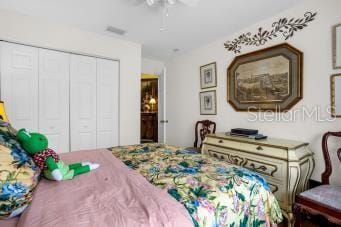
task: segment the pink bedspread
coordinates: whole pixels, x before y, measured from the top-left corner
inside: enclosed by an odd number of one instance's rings
[[[0,227],[16,227],[17,225],[17,223],[19,219],[18,217],[15,217],[10,219],[4,220],[0,220]]]
[[[79,161],[91,161],[101,164],[100,168],[86,174],[77,177],[71,181],[56,182],[44,180],[40,182],[35,191],[33,200],[31,204],[22,215],[18,223],[17,227],[40,226],[48,227],[52,226],[75,227],[79,226],[83,227],[108,226],[112,227],[116,226],[123,227],[152,226],[179,226],[184,227],[193,225],[186,209],[179,203],[165,192],[155,187],[148,182],[141,175],[127,167],[118,159],[113,156],[110,151],[104,150],[93,150],[91,151],[84,151],[74,152],[62,155],[62,159],[67,163]]]

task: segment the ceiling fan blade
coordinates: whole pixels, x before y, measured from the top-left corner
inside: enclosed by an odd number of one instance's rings
[[[180,2],[184,4],[192,7],[196,6],[199,0],[177,0]]]
[[[147,4],[150,6],[152,6],[155,2],[155,0],[146,0]]]

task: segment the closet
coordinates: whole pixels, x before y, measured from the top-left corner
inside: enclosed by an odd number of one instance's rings
[[[70,81],[70,114],[71,150],[89,149],[97,147],[96,138],[96,128],[97,124],[96,119],[97,108],[96,101],[96,83],[97,79],[96,64],[96,59],[91,57],[83,56],[78,56],[72,55],[71,57],[70,74],[71,74]]]
[[[41,49],[40,48],[38,57],[39,61],[38,79],[39,83],[38,101],[38,131],[45,134],[49,140],[49,146],[56,151],[69,151],[69,55],[65,53]],[[16,100],[13,101],[15,105]],[[32,99],[36,99],[33,96]]]
[[[17,129],[26,128],[32,131],[38,131],[45,134],[49,140],[49,147],[59,153],[84,149],[106,148],[118,145],[119,112],[119,62],[112,60],[64,52],[5,42],[0,42],[1,100],[5,102],[6,110],[12,125]]]

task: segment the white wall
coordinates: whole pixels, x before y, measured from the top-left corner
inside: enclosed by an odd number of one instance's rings
[[[80,52],[93,55],[104,56],[110,58],[120,59],[120,145],[139,143],[140,127],[140,120],[139,116],[141,60],[141,45],[136,43],[119,40],[114,38],[100,35],[65,26],[15,13],[0,10],[0,39],[15,41],[38,46],[65,50],[69,51]]]
[[[272,23],[282,17],[302,17],[306,11],[318,11],[317,19],[309,24],[307,28],[294,34],[293,38],[289,39],[288,43],[304,52],[303,100],[293,107],[293,111],[303,106],[310,108],[317,106],[324,108],[330,105],[330,75],[338,71],[332,70],[331,32],[332,26],[341,22],[341,1],[337,0],[305,0],[297,6],[271,18],[257,23],[250,27],[186,54],[166,62],[167,72],[167,114],[169,122],[167,129],[167,143],[185,146],[192,146],[194,139],[194,126],[196,121],[200,119],[209,119],[217,122],[217,131],[223,132],[235,127],[254,128],[269,136],[305,141],[310,143],[310,147],[315,153],[316,167],[312,179],[321,180],[320,175],[324,168],[323,158],[321,148],[321,138],[324,132],[341,130],[341,118],[331,123],[320,123],[312,119],[302,120],[298,119],[294,122],[286,123],[282,121],[266,123],[258,121],[251,124],[247,119],[251,115],[241,112],[237,112],[227,103],[226,70],[233,59],[235,54],[224,49],[223,42],[233,39],[244,32],[256,32],[259,26],[270,28]],[[218,111],[216,116],[201,116],[199,112],[199,94],[200,90],[199,67],[213,61],[217,62],[218,85],[217,89],[217,105]],[[261,47],[242,47],[242,54],[284,42],[284,38],[280,37]],[[333,171],[341,173],[341,166],[338,161],[338,168]],[[321,117],[329,116],[324,110]],[[341,183],[341,176],[333,176],[337,178]],[[335,139],[332,148],[336,148]],[[341,141],[337,145],[341,147]]]
[[[142,60],[141,69],[142,73],[147,74],[160,75],[163,71],[165,66],[164,62],[150,59],[144,58],[142,58]]]

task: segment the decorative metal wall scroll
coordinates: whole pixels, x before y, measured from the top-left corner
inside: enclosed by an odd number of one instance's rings
[[[282,18],[272,24],[272,30],[268,31],[261,27],[258,29],[258,33],[254,34],[250,32],[242,34],[237,38],[231,41],[228,41],[224,43],[225,48],[229,51],[233,51],[235,53],[240,53],[242,45],[251,45],[260,46],[265,44],[266,42],[275,38],[280,34],[287,40],[293,36],[295,32],[299,31],[306,27],[307,27],[308,23],[314,20],[318,12],[313,13],[311,12],[307,12],[304,14],[304,18],[299,18],[297,19],[293,18],[289,19],[285,18]]]

